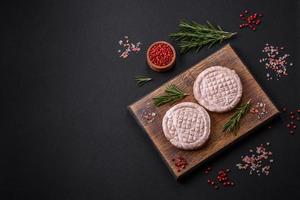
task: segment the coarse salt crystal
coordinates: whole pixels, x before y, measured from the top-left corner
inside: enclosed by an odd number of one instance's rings
[[[118,42],[121,47],[123,47],[123,52],[120,50],[118,50],[118,53],[120,53],[120,57],[125,59],[126,58],[130,55],[130,52],[139,52],[141,50],[139,46],[140,46],[141,43],[139,42],[135,43],[137,44],[131,43],[130,42],[130,41],[128,37],[129,36],[124,36],[124,42],[123,40],[119,40],[119,42]]]

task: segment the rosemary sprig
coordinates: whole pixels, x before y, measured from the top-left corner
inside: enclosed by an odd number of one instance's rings
[[[153,98],[154,104],[156,106],[160,106],[170,102],[171,103],[173,103],[184,98],[184,97],[189,95],[175,86],[175,85],[172,84],[168,86],[167,87],[165,90],[165,95],[164,95],[157,97]]]
[[[203,46],[208,45],[209,45],[209,48],[218,42],[221,43],[225,40],[228,39],[237,34],[235,31],[235,33],[229,32],[224,31],[219,25],[213,25],[209,22],[207,20],[206,24],[200,24],[196,22],[192,21],[181,21],[179,24],[179,31],[175,33],[170,34],[170,37],[174,39],[175,41],[179,41],[179,46],[181,53],[185,53],[190,50],[194,49],[198,52]]]
[[[142,75],[139,75],[135,77],[135,79],[137,83],[138,86],[141,86],[148,82],[152,80],[152,78]]]
[[[224,124],[223,128],[223,132],[232,132],[236,133],[240,126],[240,121],[243,116],[250,110],[251,104],[251,99],[245,104],[244,104],[237,108],[237,110],[235,114],[231,117],[229,121]]]

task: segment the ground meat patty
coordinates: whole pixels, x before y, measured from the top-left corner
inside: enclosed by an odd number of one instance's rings
[[[169,109],[166,113],[162,121],[163,132],[168,140],[175,146],[181,149],[190,150],[198,148],[206,142],[209,137],[210,133],[210,118],[206,110],[201,106],[195,103],[189,102],[185,102],[176,105]]]
[[[234,108],[239,102],[242,96],[242,85],[239,77],[234,70],[224,67],[218,66],[214,66],[204,70],[204,71],[199,74],[194,83],[193,90],[194,96],[198,103],[210,111],[215,112],[225,112],[230,110]]]

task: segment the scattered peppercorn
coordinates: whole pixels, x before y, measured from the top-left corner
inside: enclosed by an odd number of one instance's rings
[[[297,111],[300,111],[299,109],[295,111],[296,112],[292,111],[288,112],[288,116],[284,115],[283,118],[289,121],[287,121],[286,128],[288,129],[288,133],[292,134],[291,135],[295,134],[295,132],[297,128],[296,122],[297,123],[299,123],[300,119],[300,112]]]
[[[218,171],[215,178],[209,178],[207,181],[208,184],[212,186],[216,190],[220,188],[220,186],[226,187],[230,186],[234,186],[235,185],[233,181],[229,178],[229,174],[231,170],[227,168],[228,169],[223,169]],[[207,168],[203,170],[206,171],[204,172],[209,171],[212,169],[211,168]],[[210,170],[209,170],[207,169],[211,169]],[[204,173],[206,174],[208,173]]]
[[[264,16],[261,14],[256,13],[249,15],[248,16],[249,11],[247,10],[245,10],[242,14],[241,12],[239,16],[243,21],[243,23],[239,25],[239,27],[240,29],[248,27],[249,28],[254,31],[256,31],[258,25],[260,25],[262,21],[261,22],[261,18]]]
[[[208,174],[212,169],[211,167],[207,167],[203,170],[204,172],[204,174]]]
[[[175,166],[177,170],[177,172],[181,172],[181,170],[185,169],[188,164],[187,160],[183,157],[181,156],[176,157],[178,158],[173,158],[172,161],[173,161]]]

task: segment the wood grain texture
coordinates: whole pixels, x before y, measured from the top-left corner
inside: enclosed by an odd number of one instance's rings
[[[209,158],[247,134],[248,133],[272,118],[277,115],[279,111],[266,94],[230,45],[229,44],[221,49],[164,84],[155,90],[128,107],[131,112],[137,121],[146,132],[163,159],[176,179],[186,174]],[[241,79],[243,87],[243,95],[240,103],[245,103],[250,99],[252,99],[252,103],[261,102],[266,103],[268,112],[261,120],[257,119],[257,116],[249,113],[241,120],[241,126],[236,135],[222,132],[223,126],[234,112],[234,110],[226,113],[216,113],[208,112],[211,118],[211,135],[209,140],[204,146],[197,150],[189,151],[177,149],[166,139],[162,130],[162,119],[165,113],[172,105],[168,104],[158,107],[154,107],[152,98],[162,95],[167,85],[174,84],[191,95],[176,103],[185,102],[193,102],[197,103],[193,96],[193,84],[198,74],[206,68],[217,65],[224,66],[235,70]],[[172,160],[174,157],[182,156],[189,162],[185,169],[178,172]],[[156,113],[156,116],[153,122],[147,123],[143,118],[141,114],[146,107]]]

